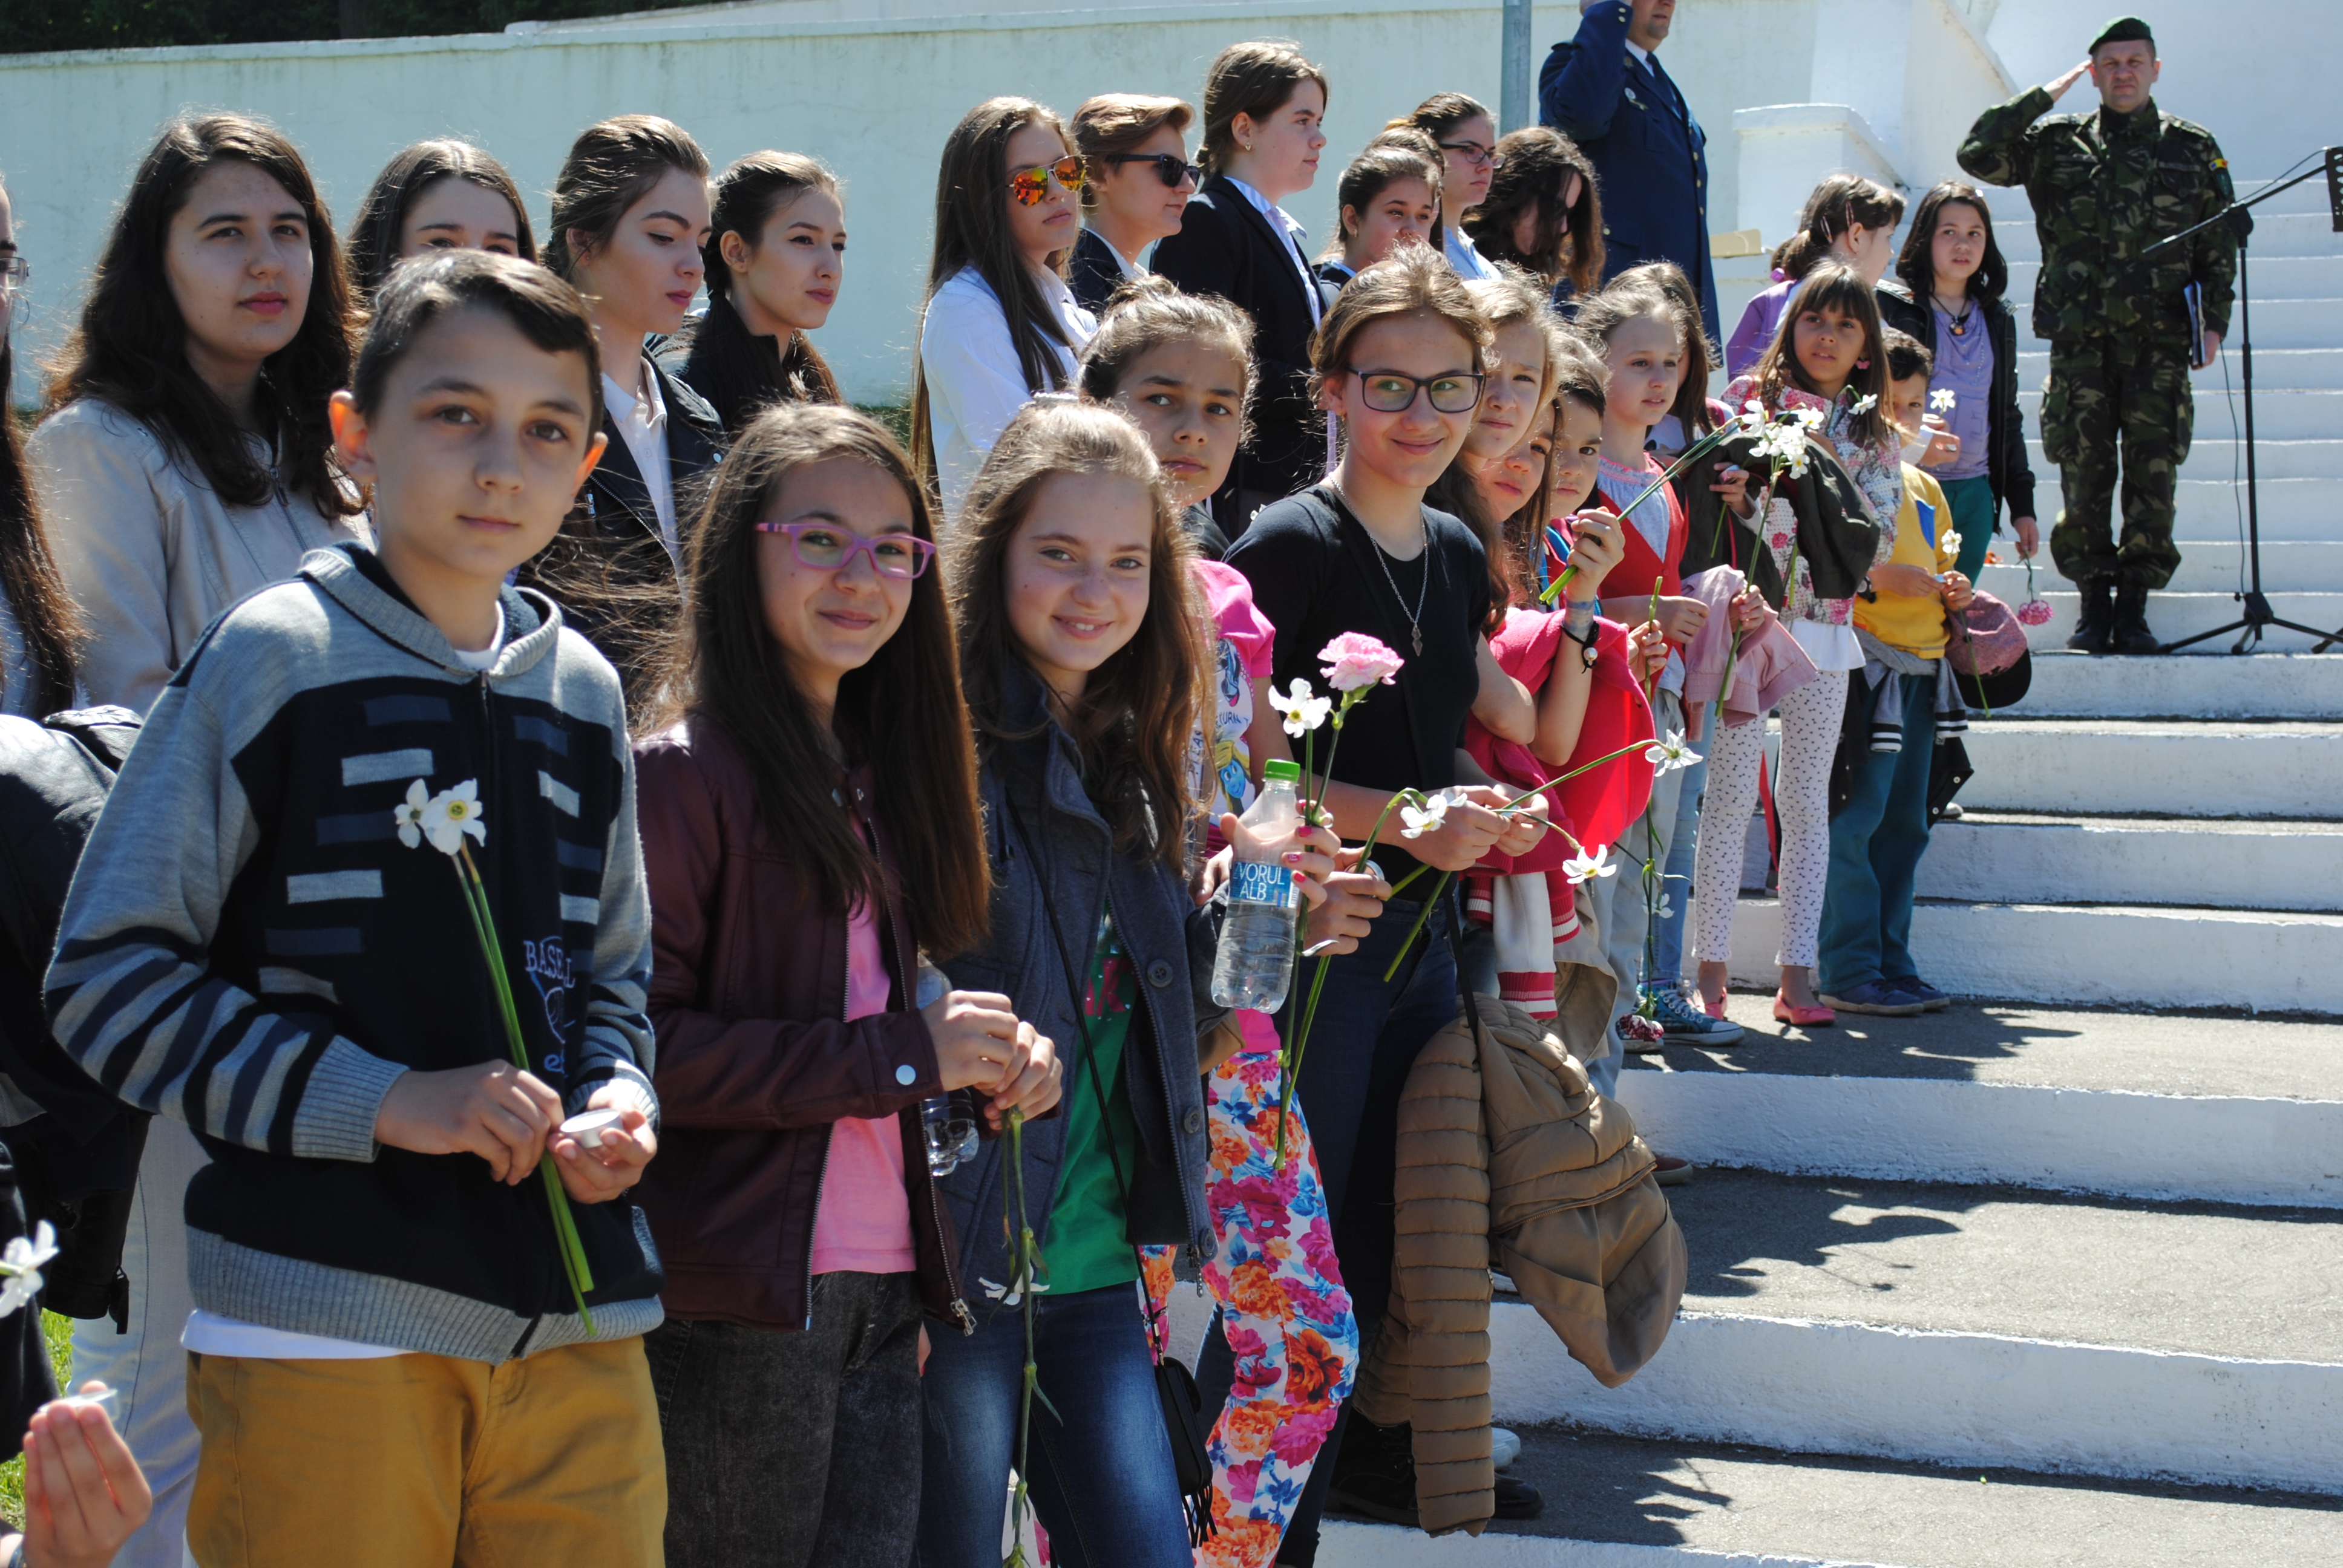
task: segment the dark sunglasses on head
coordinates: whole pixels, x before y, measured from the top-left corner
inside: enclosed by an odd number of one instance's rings
[[[1047,196],[1049,181],[1054,177],[1061,186],[1069,191],[1079,192],[1086,186],[1088,177],[1082,159],[1078,156],[1070,155],[1051,164],[1040,165],[1011,171],[1007,183],[1012,198],[1023,206],[1038,206]]]
[[[1161,184],[1168,188],[1176,188],[1187,180],[1201,183],[1202,171],[1178,155],[1167,154],[1150,155],[1134,153],[1106,154],[1103,161],[1116,166],[1132,164],[1152,164]]]

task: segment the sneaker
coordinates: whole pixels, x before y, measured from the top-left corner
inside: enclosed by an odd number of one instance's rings
[[[1646,988],[1643,994],[1654,1003],[1657,1020],[1667,1039],[1701,1046],[1729,1046],[1741,1040],[1745,1032],[1742,1026],[1710,1015],[1686,1000],[1680,987],[1661,987]]]
[[[1839,1012],[1898,1017],[1916,1015],[1927,1010],[1927,1005],[1923,1000],[1906,993],[1887,980],[1873,980],[1839,994],[1823,993],[1820,999],[1824,1004]]]
[[[1493,1460],[1494,1468],[1502,1472],[1510,1466],[1518,1457],[1522,1449],[1521,1440],[1515,1432],[1506,1428],[1492,1426]]]
[[[1939,821],[1960,821],[1964,817],[1964,809],[1958,801],[1946,803],[1939,816]]]
[[[1615,1020],[1616,1030],[1625,1054],[1646,1055],[1659,1053],[1665,1044],[1665,1030],[1656,1020],[1644,1018],[1640,1013],[1631,1013]]]
[[[1686,1184],[1692,1180],[1694,1169],[1689,1161],[1679,1157],[1655,1155],[1654,1170],[1656,1184],[1664,1187]]]
[[[1503,1520],[1532,1520],[1539,1517],[1543,1507],[1543,1497],[1537,1488],[1523,1481],[1501,1474],[1494,1478],[1493,1518]]]
[[[1946,994],[1915,976],[1889,977],[1881,982],[1895,989],[1906,996],[1919,1000],[1926,1011],[1940,1011],[1949,1008],[1950,999]]]

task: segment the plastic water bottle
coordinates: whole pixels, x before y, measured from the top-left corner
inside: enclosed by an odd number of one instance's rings
[[[939,1178],[950,1174],[961,1161],[974,1153],[979,1141],[978,1128],[969,1111],[950,1094],[929,1097],[920,1105],[923,1136],[930,1175]],[[920,956],[915,1005],[922,1010],[948,993],[949,980],[923,955]]]
[[[1217,952],[1211,990],[1214,1002],[1222,1007],[1274,1012],[1285,1000],[1293,970],[1295,928],[1301,901],[1293,873],[1280,859],[1300,826],[1297,792],[1300,769],[1291,762],[1272,759],[1264,766],[1264,788],[1241,819],[1250,840],[1270,858],[1256,860],[1239,854],[1232,867],[1229,907]]]

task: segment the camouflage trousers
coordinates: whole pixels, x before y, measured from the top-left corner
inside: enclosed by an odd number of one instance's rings
[[[2050,535],[2050,554],[2059,572],[2075,581],[2105,576],[2160,590],[2168,582],[2181,559],[2175,540],[2177,473],[2191,447],[2193,401],[2185,350],[2121,336],[2055,342],[2043,397],[2041,427],[2046,457],[2059,466],[2064,506]],[[2113,508],[2118,494],[2118,447],[2122,517],[2119,538],[2113,527]]]

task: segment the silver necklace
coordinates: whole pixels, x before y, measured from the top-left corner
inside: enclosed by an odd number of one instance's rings
[[[1427,600],[1431,562],[1429,558],[1430,541],[1428,527],[1419,514],[1423,548],[1419,558],[1423,567],[1423,578],[1420,585],[1418,600],[1414,611],[1408,611],[1406,603],[1389,568],[1387,552],[1370,533],[1371,542],[1374,543],[1377,558],[1395,599],[1410,619],[1413,652],[1418,657],[1423,656],[1423,645],[1420,618]]]

